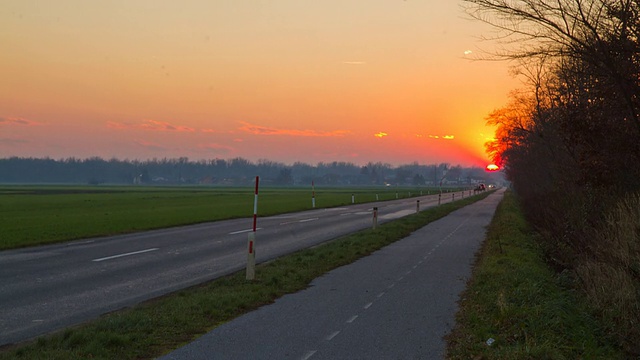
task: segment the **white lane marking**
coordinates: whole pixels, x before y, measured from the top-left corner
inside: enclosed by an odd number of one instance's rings
[[[337,336],[340,332],[341,331],[336,331],[334,332],[325,339],[328,341],[330,341]]]
[[[371,302],[367,304],[364,306],[364,309],[367,309],[373,305],[373,303]]]
[[[385,295],[385,292],[382,292],[378,294],[377,297],[378,298],[379,298]]]
[[[355,315],[353,316],[345,322],[349,323],[353,323],[358,317],[358,315]]]
[[[395,283],[390,284],[387,288],[390,289],[394,287],[395,285]]]
[[[107,260],[134,255],[150,252],[155,251],[160,249],[158,248],[153,248],[149,249],[144,250],[127,253],[115,255],[112,256],[95,259],[91,260],[94,262],[99,262]]]
[[[246,230],[242,230],[229,233],[229,235],[233,235],[237,234],[250,232],[254,230],[252,229],[248,229]],[[263,228],[256,228],[256,231],[261,229]]]
[[[401,210],[396,212],[379,216],[380,219],[390,220],[399,218],[415,213],[415,210]]]
[[[414,264],[413,269],[416,269],[417,267],[417,265],[415,265]]]
[[[317,351],[318,350],[312,350],[308,352],[300,359],[303,360],[307,360],[313,356]]]
[[[352,213],[343,213],[338,216],[344,216],[354,214]]]
[[[298,220],[283,222],[278,225],[286,225],[296,223],[303,223],[312,221],[319,220],[319,218],[311,218],[307,219]]]

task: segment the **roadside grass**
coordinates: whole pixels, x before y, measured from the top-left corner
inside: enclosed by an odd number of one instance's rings
[[[100,187],[80,186],[0,186],[0,250],[54,243],[77,239],[117,234],[242,217],[251,217],[253,213],[254,188],[172,187],[142,187],[122,186]],[[352,193],[357,203],[376,201],[376,194],[381,201],[395,199],[397,191],[399,198],[420,195],[420,191],[434,193],[435,189],[363,187],[354,189],[336,188],[318,188],[315,193],[317,209],[351,204]],[[264,216],[311,209],[311,199],[312,193],[310,188],[265,188],[260,190],[259,205],[259,216]]]
[[[493,192],[486,192],[478,195],[442,205],[381,225],[375,230],[366,230],[342,237],[313,248],[303,250],[257,266],[255,281],[247,282],[243,271],[194,287],[143,303],[134,307],[105,315],[94,321],[45,336],[24,344],[8,346],[1,349],[0,359],[150,359],[171,351],[220,325],[242,314],[274,301],[285,294],[296,292],[306,288],[312,280],[333,269],[350,263],[406,236],[429,223],[445,216],[453,211],[484,198]]]
[[[454,330],[447,337],[449,359],[623,359],[624,355],[612,340],[603,336],[602,327],[592,317],[585,301],[578,299],[569,286],[571,282],[561,274],[557,275],[545,263],[541,249],[536,243],[536,236],[528,226],[513,194],[507,191],[488,229],[486,241],[478,255],[472,278],[462,296]]]

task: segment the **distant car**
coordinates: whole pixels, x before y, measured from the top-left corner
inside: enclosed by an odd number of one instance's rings
[[[485,191],[486,189],[486,188],[485,184],[481,183],[480,184],[479,183],[475,189],[475,191]]]

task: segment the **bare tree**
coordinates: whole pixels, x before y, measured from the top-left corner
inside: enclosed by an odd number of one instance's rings
[[[490,55],[496,59],[546,59],[553,58],[560,59],[575,58],[590,65],[594,76],[604,85],[609,85],[623,102],[626,113],[624,121],[632,121],[640,134],[640,54],[640,0],[464,0],[466,4],[466,11],[472,17],[489,24],[498,31],[492,39],[501,45],[500,49]]]

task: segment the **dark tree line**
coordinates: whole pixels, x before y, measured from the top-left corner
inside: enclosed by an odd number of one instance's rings
[[[285,186],[302,185],[307,186],[313,182],[318,185],[342,186],[349,185],[439,185],[439,181],[444,178],[444,184],[471,184],[477,182],[499,182],[503,179],[497,174],[490,174],[478,167],[466,168],[459,166],[452,167],[447,164],[421,165],[416,163],[394,167],[389,164],[371,162],[361,167],[349,162],[321,162],[315,165],[298,162],[291,165],[265,160],[254,162],[241,158],[192,161],[185,157],[173,159],[158,159],[138,161],[111,159],[107,160],[95,157],[85,159],[71,158],[55,160],[49,159],[11,157],[0,159],[0,183],[40,183],[101,184],[179,185],[183,184],[204,185],[251,185],[255,176],[260,176],[262,184]]]
[[[487,144],[488,151],[503,167],[521,201],[530,221],[543,234],[548,258],[559,269],[568,271],[590,302],[612,336],[616,336],[627,351],[634,353],[640,340],[640,241],[640,105],[640,0],[465,0],[471,15],[492,25],[500,31],[498,37],[503,50],[490,56],[517,61],[516,70],[529,81],[526,88],[512,94],[510,103],[489,115],[489,124],[497,125],[496,142]]]

